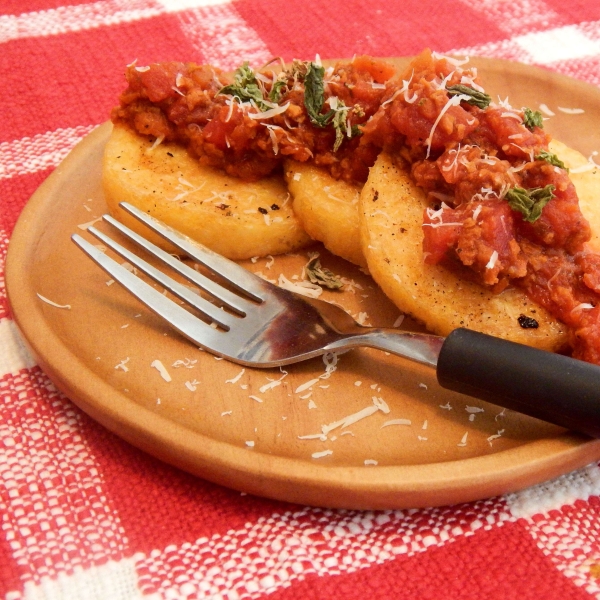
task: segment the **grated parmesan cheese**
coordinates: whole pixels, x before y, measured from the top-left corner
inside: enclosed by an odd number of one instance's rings
[[[381,428],[382,428],[395,425],[405,425],[409,426],[412,425],[412,421],[409,419],[397,418],[399,419],[393,419],[385,421],[381,426]]]
[[[151,367],[155,368],[166,382],[171,382],[172,378],[163,364],[160,360],[156,359],[151,363]]]
[[[280,273],[277,285],[282,288],[312,298],[317,298],[321,295],[323,291],[321,287],[308,281],[304,281],[296,283],[292,282]]]
[[[488,443],[492,446],[492,441],[501,437],[505,430],[503,429],[497,431],[497,434],[492,435],[487,438]]]
[[[566,114],[574,115],[583,114],[585,113],[585,110],[580,108],[574,108],[562,107],[558,106],[557,109],[562,112]]]
[[[259,392],[263,393],[280,385],[282,381],[288,374],[289,373],[285,371],[284,372],[282,368],[281,370],[283,374],[282,375],[279,379],[275,380],[270,379],[269,383],[265,384],[259,388]]]
[[[579,174],[577,173],[582,173],[596,169],[598,166],[592,159],[593,155],[589,157],[588,162],[578,167],[569,169],[571,170],[569,172]]]
[[[487,264],[486,265],[486,269],[491,269],[495,266],[498,259],[498,251],[494,250]]]
[[[191,391],[196,391],[197,387],[200,383],[200,382],[195,379],[194,380],[185,382],[185,386]]]
[[[186,358],[184,359],[175,361],[171,366],[174,368],[184,367],[189,369],[194,367],[197,362],[197,359],[192,359]],[[140,315],[135,315],[138,316]]]
[[[389,414],[391,411],[388,404],[380,397],[372,397],[373,404],[381,411],[385,414]]]
[[[266,111],[254,113],[248,113],[247,116],[253,120],[257,120],[268,119],[280,114],[286,112],[290,105],[290,101],[283,105],[278,105]]]
[[[243,369],[233,378],[225,381],[225,383],[229,383],[234,384],[238,382],[244,374],[245,373],[245,369]]]
[[[429,157],[431,150],[431,146],[433,139],[434,132],[444,115],[451,107],[459,105],[461,101],[470,99],[468,95],[462,94],[458,94],[458,95],[451,97],[448,101],[444,106],[437,117],[431,129],[428,137],[425,141],[427,146],[426,158],[430,158]]]
[[[333,450],[323,450],[325,451],[316,452],[311,455],[313,459],[318,459],[333,454]]]
[[[70,310],[71,309],[71,305],[67,304],[62,305],[54,302],[45,297],[38,293],[37,292],[37,296],[44,302],[52,306],[57,308]]]
[[[125,372],[126,372],[130,369],[125,365],[129,362],[130,358],[131,357],[127,357],[120,362],[120,363],[115,366],[115,369],[120,369],[124,371]]]
[[[90,227],[94,225],[98,222],[102,220],[102,217],[99,217],[95,219],[86,223],[80,224],[79,223],[78,228],[85,231],[86,230]]]

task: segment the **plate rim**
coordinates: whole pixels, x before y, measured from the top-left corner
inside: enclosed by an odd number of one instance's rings
[[[88,133],[38,188],[23,208],[9,241],[5,267],[6,289],[10,313],[27,346],[41,368],[60,391],[91,418],[144,452],[200,477],[240,491],[287,502],[334,508],[359,509],[393,509],[444,505],[472,501],[508,493],[542,482],[588,464],[600,457],[600,441],[569,432],[537,440],[489,455],[432,463],[373,467],[355,466],[330,466],[251,450],[192,431],[136,403],[86,367],[61,341],[43,317],[43,310],[32,294],[28,294],[27,277],[22,277],[22,268],[35,245],[27,234],[33,223],[43,218],[47,193],[60,187],[61,181],[77,168],[92,147],[102,147],[110,131],[110,122],[106,122]],[[60,368],[66,361],[78,366],[78,377],[65,380]],[[487,63],[507,64],[528,70],[540,68],[500,59],[482,59]],[[335,495],[335,487],[350,482],[352,488],[344,487],[345,497]],[[218,452],[209,456],[197,448],[218,447]],[[193,464],[180,458],[182,448],[194,459]],[[109,411],[100,398],[114,398]],[[157,442],[163,443],[160,457],[153,451]],[[323,493],[332,489],[330,502],[323,502]],[[497,465],[491,471],[484,467],[491,460]],[[469,490],[476,480],[478,493]],[[23,314],[36,315],[25,320]],[[266,466],[275,463],[276,469]]]

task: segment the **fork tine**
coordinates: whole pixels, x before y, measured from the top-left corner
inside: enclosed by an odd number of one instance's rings
[[[264,298],[263,290],[264,286],[262,280],[233,261],[218,254],[181,233],[172,229],[129,203],[122,202],[119,206],[178,248],[194,260],[225,280],[238,291],[249,296],[256,301],[261,302]]]
[[[188,288],[174,280],[116,242],[108,236],[94,227],[88,227],[87,231],[93,235],[141,271],[149,276],[171,292],[197,309],[210,319],[216,322],[227,330],[233,325],[236,318],[192,291]],[[174,260],[179,264],[171,265],[181,272],[181,266],[188,268],[186,265],[182,265],[170,255],[166,254],[170,259]],[[245,317],[245,312],[236,307],[236,312]]]
[[[146,251],[154,256],[189,280],[220,300],[235,312],[242,315],[246,313],[243,306],[244,301],[238,296],[190,267],[177,258],[153,244],[126,226],[109,215],[105,213],[103,219],[124,235]],[[89,228],[93,233],[97,231],[95,228]]]
[[[165,320],[185,337],[202,347],[214,353],[223,355],[227,357],[226,353],[221,352],[222,345],[218,340],[227,333],[220,332],[195,316],[177,304],[153,287],[135,275],[77,234],[72,234],[71,239],[77,245],[95,262],[143,303]]]

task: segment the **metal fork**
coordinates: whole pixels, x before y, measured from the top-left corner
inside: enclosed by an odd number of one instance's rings
[[[342,309],[333,304],[299,295],[272,284],[160,222],[128,203],[120,203],[122,208],[179,249],[212,276],[207,276],[151,243],[109,215],[102,218],[132,242],[200,288],[212,301],[176,281],[93,226],[86,230],[135,267],[193,308],[195,314],[172,300],[76,233],[71,239],[101,267],[146,305],[192,342],[205,350],[236,363],[259,368],[279,366],[302,361],[331,352],[337,353],[360,347],[376,348],[435,368],[441,386],[595,437],[600,437],[600,367],[564,356],[538,350],[465,329],[457,329],[446,338],[429,334],[361,326]]]

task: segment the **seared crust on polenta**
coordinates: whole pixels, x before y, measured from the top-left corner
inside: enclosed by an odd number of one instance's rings
[[[163,143],[154,147],[152,141],[135,134],[125,126],[116,125],[105,149],[103,168],[103,187],[109,213],[145,235],[149,235],[138,222],[118,207],[119,202],[127,201],[224,256],[236,260],[283,253],[298,249],[311,241],[293,212],[290,195],[281,176],[274,175],[256,182],[246,182],[209,167],[200,165],[180,145]],[[158,243],[165,248],[164,240],[154,239]]]

